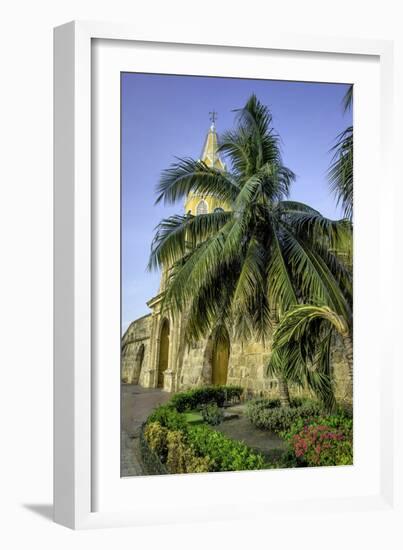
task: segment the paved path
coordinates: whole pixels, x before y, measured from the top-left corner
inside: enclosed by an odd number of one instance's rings
[[[139,440],[140,427],[154,408],[167,401],[172,395],[159,389],[146,389],[136,385],[123,384],[121,392],[121,477],[137,475],[144,475],[140,457]]]
[[[246,405],[244,404],[233,406],[228,408],[226,412],[238,414],[239,418],[228,419],[215,428],[233,439],[242,441],[251,448],[260,452],[270,461],[281,455],[286,448],[285,442],[278,436],[274,433],[269,431],[256,428],[248,419],[245,414]]]

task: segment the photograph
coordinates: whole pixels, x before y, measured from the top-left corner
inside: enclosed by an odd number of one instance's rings
[[[402,550],[403,486],[402,326],[403,296],[403,183],[399,181],[403,141],[403,39],[400,1],[391,0],[371,6],[365,0],[330,2],[249,2],[241,7],[225,0],[192,5],[179,0],[142,2],[19,0],[5,3],[3,15],[2,157],[2,294],[3,436],[1,549],[22,550],[40,544],[40,550],[125,550],[135,545],[144,550],[242,550],[267,543],[282,550]]]
[[[166,74],[121,72],[121,328],[120,380],[121,384],[121,477],[353,465],[353,85],[349,83],[310,82]]]

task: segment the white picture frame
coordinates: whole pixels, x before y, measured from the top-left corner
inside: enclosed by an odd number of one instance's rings
[[[370,328],[364,301],[370,291],[373,311],[390,310],[389,292],[396,283],[392,270],[375,269],[357,282],[355,301],[362,304],[357,320],[356,354],[359,358],[355,386],[355,410],[358,415],[357,462],[351,469],[306,469],[303,475],[290,471],[187,475],[118,480],[116,466],[119,456],[119,439],[117,429],[119,371],[106,371],[99,358],[109,354],[113,362],[116,355],[116,339],[108,335],[116,330],[104,321],[107,316],[116,326],[117,303],[103,300],[108,285],[115,285],[114,296],[121,290],[115,287],[120,265],[117,248],[120,226],[115,207],[120,191],[108,184],[116,180],[118,141],[116,133],[116,89],[112,84],[119,71],[135,67],[142,72],[157,72],[162,62],[167,73],[188,70],[190,58],[204,75],[203,57],[219,60],[212,74],[221,75],[226,62],[229,76],[240,70],[238,57],[231,68],[232,55],[254,60],[250,70],[263,78],[258,60],[270,55],[274,67],[281,56],[278,71],[290,56],[316,64],[322,75],[336,74],[338,64],[364,92],[354,115],[358,120],[358,138],[355,147],[358,185],[365,178],[369,186],[359,196],[356,226],[364,228],[368,211],[374,212],[378,205],[376,176],[381,164],[392,174],[393,149],[392,134],[393,112],[393,44],[386,41],[276,35],[223,41],[205,32],[201,38],[188,37],[185,30],[178,36],[152,36],[129,25],[102,23],[72,22],[55,29],[54,49],[55,123],[55,284],[54,487],[55,521],[72,528],[83,528],[253,517],[265,517],[269,514],[299,514],[302,502],[305,511],[313,516],[321,514],[324,508],[331,513],[348,509],[372,514],[387,510],[394,518],[396,491],[394,457],[393,416],[396,412],[393,398],[393,372],[395,356],[390,345],[382,353],[383,365],[379,368],[380,346],[388,340],[388,327]],[[379,264],[393,259],[390,210],[380,207],[378,217],[365,236],[358,229],[355,245],[355,258],[364,266],[369,253],[375,254]],[[393,204],[393,178],[389,176],[382,192],[386,202]],[[310,79],[309,74],[292,60],[294,80]],[[225,497],[220,504],[208,501],[208,496],[220,486]],[[371,440],[364,417],[371,419],[375,452],[368,458]],[[100,219],[108,221],[112,237],[103,241]],[[110,102],[112,115],[104,120],[99,114],[106,100]],[[107,164],[100,168],[96,152],[108,149]],[[363,65],[360,70],[347,66],[354,57]],[[198,496],[197,503],[183,500],[193,490]],[[267,483],[270,475],[270,495],[257,489]],[[372,159],[371,169],[359,160],[366,155]],[[107,399],[113,412],[107,417],[103,405]],[[374,121],[364,116],[375,105]],[[370,353],[364,349],[369,337],[374,344]],[[234,500],[235,492],[242,495],[242,506]],[[359,363],[372,365],[365,374]],[[103,40],[114,47],[102,51]],[[380,139],[368,140],[368,133],[379,135]],[[106,271],[102,281],[96,277],[101,269]],[[99,351],[101,333],[105,347]],[[97,86],[102,88],[102,97],[97,96]],[[169,49],[169,58],[160,58]],[[377,84],[370,93],[370,82]],[[380,282],[384,291],[377,292]]]

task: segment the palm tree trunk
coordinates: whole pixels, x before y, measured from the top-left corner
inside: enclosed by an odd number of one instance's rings
[[[286,379],[281,375],[278,375],[279,393],[280,400],[281,404],[281,406],[290,406],[290,398],[288,386]]]
[[[352,396],[353,384],[353,342],[351,337],[349,333],[344,333],[342,337],[345,353],[345,357],[347,362],[348,367],[349,385],[349,390]]]
[[[286,378],[280,373],[276,374],[278,382],[279,391],[279,395],[281,406],[291,406],[288,384]],[[278,326],[278,317],[274,316],[272,320],[272,334],[274,334]]]

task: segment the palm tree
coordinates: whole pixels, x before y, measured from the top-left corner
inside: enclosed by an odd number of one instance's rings
[[[342,314],[338,314],[326,305],[301,304],[294,307],[285,314],[275,332],[273,340],[273,352],[269,368],[275,370],[277,362],[287,367],[287,378],[301,384],[306,383],[321,397],[330,410],[335,404],[334,395],[332,385],[332,376],[330,358],[332,346],[337,338],[341,339],[348,368],[350,388],[352,384],[353,372],[353,326],[352,315],[346,317]]]
[[[331,408],[334,404],[330,363],[330,355],[332,344],[337,338],[341,339],[348,368],[351,389],[353,374],[353,325],[351,288],[346,292],[347,288],[340,287],[339,292],[343,293],[349,305],[347,309],[340,310],[329,304],[299,304],[289,310],[283,317],[275,332],[273,340],[273,352],[269,366],[269,372],[274,372],[279,368],[285,369],[287,378],[301,384],[306,383],[309,376],[308,385],[315,390]],[[334,151],[333,161],[329,171],[331,187],[342,206],[346,217],[351,221],[353,214],[353,127],[350,126],[338,136]],[[335,252],[343,261],[352,275],[352,230]],[[352,108],[353,94],[353,87],[350,85],[343,99],[344,112]]]
[[[351,220],[353,212],[353,127],[349,126],[337,136],[336,143],[332,149],[333,153],[333,159],[328,174],[331,189],[335,194],[338,204],[341,204],[345,216]],[[353,95],[353,86],[349,86],[343,100],[344,108],[345,112],[352,109]]]
[[[173,216],[159,223],[152,245],[149,268],[170,268],[163,300],[163,307],[170,309],[172,314],[186,314],[186,339],[192,341],[208,336],[214,331],[223,340],[233,327],[236,336],[242,340],[257,338],[264,343],[270,336],[273,326],[289,309],[302,301],[314,299],[328,303],[335,309],[348,312],[349,304],[338,288],[351,289],[351,279],[349,271],[334,251],[339,249],[349,232],[349,223],[327,220],[317,211],[302,203],[287,200],[294,175],[282,162],[278,137],[273,129],[270,111],[253,94],[244,107],[237,111],[237,125],[235,130],[226,132],[220,141],[219,151],[227,156],[232,170],[221,171],[198,160],[182,159],[163,172],[158,188],[158,200],[173,203],[192,192],[215,197],[225,205],[225,210],[198,215]],[[276,369],[283,404],[289,404],[287,379],[282,370]]]

